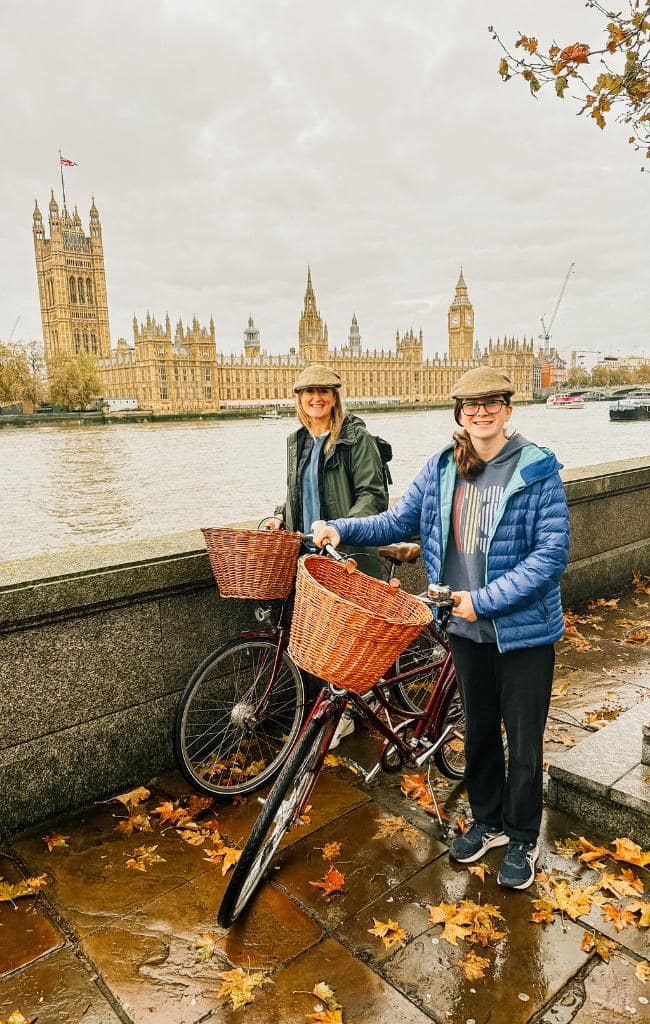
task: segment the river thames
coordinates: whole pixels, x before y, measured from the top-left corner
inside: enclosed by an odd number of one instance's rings
[[[7,428],[0,430],[0,482],[3,514],[0,542],[0,561],[78,545],[119,543],[123,539],[153,536],[267,516],[284,496],[286,437],[297,425],[292,417],[273,422],[258,419],[137,424],[86,425],[64,424],[31,428]],[[650,457],[650,422],[615,423],[608,420],[609,402],[593,402],[578,410],[548,409],[542,405],[515,407],[512,423],[525,436],[552,449],[567,469],[634,457]],[[371,432],[382,436],[393,444],[391,497],[399,496],[430,454],[449,440],[453,422],[450,408],[426,411],[361,414]]]

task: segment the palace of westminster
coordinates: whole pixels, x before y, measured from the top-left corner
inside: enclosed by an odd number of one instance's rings
[[[482,354],[474,338],[474,312],[461,271],[448,312],[448,356],[424,359],[422,332],[397,333],[394,350],[363,350],[357,317],[353,315],[347,344],[330,349],[327,328],[318,311],[309,269],[303,307],[298,329],[298,346],[285,355],[269,355],[261,349],[259,332],[249,317],[241,355],[225,355],[217,352],[214,321],[206,328],[195,320],[185,327],[180,319],[173,331],[168,315],[162,325],[148,313],[145,322],[133,321],[133,345],[119,337],[114,351],[111,344],[101,225],[94,199],[90,209],[90,233],[87,237],[77,210],[70,214],[64,204],[61,211],[53,195],[49,204],[49,239],[45,234],[41,212],[36,204],[33,215],[33,230],[46,366],[51,367],[57,358],[86,352],[96,357],[104,397],[135,398],[140,408],[160,413],[215,412],[227,405],[271,402],[291,398],[293,382],[304,365],[316,362],[329,365],[341,375],[347,397],[355,399],[394,399],[425,403],[446,402],[453,383],[464,370],[482,363],[504,370],[512,379],[519,400],[533,397],[533,342],[504,339],[490,344]]]

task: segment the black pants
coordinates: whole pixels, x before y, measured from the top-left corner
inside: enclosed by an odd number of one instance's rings
[[[464,778],[473,815],[476,820],[502,829],[513,840],[535,842],[539,832],[542,808],[543,762],[543,737],[550,701],[555,655],[553,644],[500,653],[496,644],[479,643],[451,634],[449,638],[466,718],[465,748],[466,766]],[[502,720],[505,726],[508,744],[506,773],[501,727]]]

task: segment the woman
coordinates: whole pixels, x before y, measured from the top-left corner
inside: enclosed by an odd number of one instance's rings
[[[512,413],[513,384],[505,374],[488,367],[477,367],[464,374],[453,389],[455,419],[461,430],[453,434],[453,443],[432,457],[395,507],[375,517],[354,520],[342,519],[318,525],[313,534],[317,544],[346,542],[384,544],[420,535],[429,580],[449,583],[459,602],[450,619],[448,632],[466,717],[466,785],[474,819],[468,831],[452,840],[449,854],[461,864],[477,860],[491,847],[508,846],[497,879],[502,886],[525,890],[533,881],[542,808],[543,736],[550,699],[554,662],[554,644],[564,633],[559,583],[568,559],[568,511],[557,459],[551,452],[505,430]],[[503,720],[508,740],[508,769],[506,775],[501,729]]]
[[[336,372],[323,365],[310,365],[300,375],[294,385],[298,418],[302,426],[289,436],[287,444],[287,494],[285,502],[275,510],[274,527],[309,532],[316,521],[329,518],[368,516],[381,512],[388,507],[388,494],[384,478],[383,465],[377,444],[358,417],[346,414],[341,401],[341,378]],[[372,549],[365,550],[354,547],[355,554],[366,554],[374,556],[360,559],[360,568],[371,575],[381,576],[381,568]],[[346,713],[342,718],[331,746],[336,747],[341,738],[354,730],[353,718]]]

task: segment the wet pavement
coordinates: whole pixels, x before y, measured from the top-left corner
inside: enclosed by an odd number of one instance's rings
[[[0,874],[4,884],[47,875],[39,894],[0,901],[0,1022],[18,1009],[27,1021],[43,1024],[199,1024],[247,1020],[251,1024],[342,1020],[312,989],[324,981],[333,991],[345,1024],[377,1022],[476,1024],[587,1024],[650,1021],[650,939],[645,916],[650,924],[650,869],[600,854],[601,868],[565,856],[554,844],[582,836],[609,849],[616,836],[593,833],[588,824],[546,808],[542,824],[538,881],[527,892],[506,892],[495,883],[502,850],[488,851],[484,878],[448,860],[446,840],[433,817],[402,793],[402,774],[385,775],[368,787],[342,764],[322,772],[306,822],[290,832],[247,913],[227,932],[216,925],[216,913],[230,873],[222,874],[223,860],[209,861],[208,823],[214,821],[228,846],[241,847],[260,807],[254,798],[198,809],[193,818],[206,837],[176,827],[153,812],[166,804],[188,806],[193,791],[175,772],[146,784],[150,793],[134,810],[152,830],[126,834],[118,827],[129,815],[122,802],[109,801],[35,828],[0,848]],[[581,742],[602,721],[637,703],[650,692],[650,642],[626,638],[642,631],[650,615],[650,597],[628,593],[617,606],[587,610],[577,627],[587,643],[566,641],[559,645],[555,690],[547,736],[549,752]],[[447,903],[450,916],[463,907],[498,908],[495,931],[480,940],[432,922],[429,907]],[[222,991],[222,971],[267,972],[271,982],[252,989],[253,1001],[236,1010]],[[559,878],[566,879],[565,896],[585,889],[594,897],[591,905],[567,899],[545,924],[531,922],[535,899],[545,898]],[[432,781],[451,825],[469,814],[464,792],[432,772]],[[369,765],[377,740],[359,729],[336,752]],[[315,885],[333,864],[345,876],[342,890],[327,896]],[[391,921],[404,930],[402,939],[389,947],[369,929]],[[126,867],[138,847],[156,847],[145,872]],[[470,953],[482,959],[476,978],[465,977]],[[585,931],[596,945],[613,942],[602,954],[583,948]],[[66,835],[66,845],[48,850],[43,836]],[[603,887],[603,872],[616,879],[620,893]],[[333,861],[325,859],[332,843],[341,844]]]

